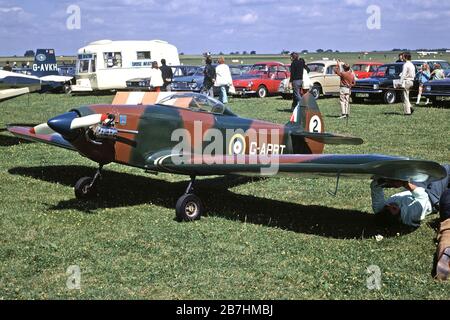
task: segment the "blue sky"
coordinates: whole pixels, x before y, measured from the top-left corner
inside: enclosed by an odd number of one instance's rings
[[[176,45],[180,52],[188,53],[246,51],[254,50],[258,53],[278,53],[282,50],[315,50],[320,48],[344,51],[382,50],[396,48],[433,48],[450,47],[450,1],[446,0],[295,0],[234,0],[224,1],[209,0],[82,0],[76,1],[32,0],[0,0],[0,55],[23,55],[26,49],[55,48],[58,54],[75,54],[77,49],[92,41],[101,39],[126,40],[162,39]],[[67,30],[66,23],[69,15],[66,11],[71,4],[81,8],[81,29]],[[381,29],[369,29],[366,24],[369,17],[367,9],[371,4],[380,7]]]

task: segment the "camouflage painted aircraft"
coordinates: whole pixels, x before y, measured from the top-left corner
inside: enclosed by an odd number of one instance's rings
[[[254,175],[268,174],[315,175],[330,175],[339,177],[353,175],[370,177],[377,176],[388,179],[415,181],[437,180],[445,176],[445,171],[438,163],[383,155],[344,155],[322,154],[325,144],[344,144],[357,145],[364,142],[359,138],[325,133],[323,121],[316,100],[307,93],[286,125],[281,125],[239,117],[218,101],[204,95],[192,93],[176,93],[167,96],[155,104],[127,105],[122,104],[85,106],[69,111],[35,127],[9,126],[8,130],[17,137],[41,142],[76,151],[100,165],[94,177],[82,177],[75,185],[75,196],[81,200],[97,195],[98,180],[103,166],[112,162],[140,168],[152,172],[164,172],[191,176],[191,180],[184,195],[179,198],[176,205],[176,216],[179,221],[198,220],[204,210],[201,201],[192,191],[196,176],[237,174]]]

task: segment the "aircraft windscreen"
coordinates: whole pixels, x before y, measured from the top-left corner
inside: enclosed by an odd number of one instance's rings
[[[204,112],[219,114],[230,113],[224,105],[219,101],[206,95],[194,93],[181,93],[169,96],[163,99],[158,103],[159,105],[172,106],[183,108],[187,108],[193,111]]]

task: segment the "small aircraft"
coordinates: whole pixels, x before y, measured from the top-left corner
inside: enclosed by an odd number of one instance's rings
[[[58,68],[54,49],[37,49],[34,62],[30,68],[26,68],[15,70],[15,72],[0,70],[0,100],[11,98],[27,93],[39,91],[40,92],[68,90],[70,86],[73,77],[65,76],[60,76],[58,72]]]
[[[185,192],[176,202],[176,217],[178,221],[198,220],[204,211],[201,199],[192,193],[196,176],[239,174],[244,175],[273,175],[277,174],[337,176],[336,190],[341,176],[361,176],[420,182],[440,179],[446,175],[445,169],[437,163],[383,155],[368,155],[322,154],[325,144],[343,144],[360,145],[363,139],[324,132],[324,124],[316,101],[310,93],[306,94],[294,111],[289,122],[284,125],[239,117],[219,101],[205,95],[193,93],[165,93],[166,97],[155,102],[130,105],[124,105],[125,101],[114,101],[120,104],[83,106],[57,116],[40,125],[29,127],[9,125],[8,130],[17,137],[45,143],[79,152],[83,156],[95,161],[99,166],[95,176],[80,178],[75,185],[75,196],[79,199],[86,199],[97,195],[98,182],[103,166],[113,162],[143,169],[149,172],[164,172],[191,176],[191,180]],[[159,93],[144,93],[150,95]]]

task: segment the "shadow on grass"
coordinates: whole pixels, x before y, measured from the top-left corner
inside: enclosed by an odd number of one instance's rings
[[[20,144],[26,144],[33,143],[33,142],[26,140],[21,139],[13,136],[9,136],[1,134],[0,135],[0,147],[8,147]]]
[[[207,212],[211,216],[216,216],[231,220],[279,228],[300,233],[313,234],[327,237],[347,239],[352,238],[365,238],[380,234],[386,237],[396,236],[397,233],[404,234],[414,231],[413,229],[401,226],[391,226],[383,228],[376,225],[374,215],[354,210],[339,209],[322,206],[309,206],[263,198],[257,196],[236,194],[226,189],[236,186],[252,182],[255,178],[236,176],[200,179],[195,186],[195,193],[202,198]],[[98,198],[88,202],[84,202],[74,199],[62,202],[48,209],[55,210],[75,209],[85,212],[90,212],[99,208],[108,208],[132,206],[146,203],[150,203],[167,208],[175,208],[176,201],[184,193],[188,181],[172,182],[124,173],[105,171],[99,187],[101,194]],[[81,176],[93,176],[95,169],[83,166],[46,166],[44,167],[19,167],[10,169],[9,173],[33,178],[49,182],[61,184],[72,187]]]

